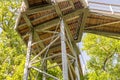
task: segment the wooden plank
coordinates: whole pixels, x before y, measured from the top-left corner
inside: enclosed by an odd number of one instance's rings
[[[85,29],[88,29],[100,27],[104,27],[108,25],[111,25],[120,23],[120,21],[113,21],[115,22],[104,23],[99,25],[86,27]]]
[[[77,10],[71,13],[66,15],[67,16],[69,16],[65,18],[67,19],[68,18],[73,16],[74,18],[77,14],[78,16],[80,12],[78,11],[82,11],[81,12],[85,10],[83,9],[79,9],[81,10]],[[47,15],[41,17],[30,22],[34,23],[37,19],[38,20],[44,19],[44,18],[54,14],[57,12],[52,12],[54,13],[51,13]],[[28,24],[25,23],[23,24],[22,24],[18,26],[19,28],[24,26]],[[61,10],[63,11],[67,9],[71,8],[71,6],[63,9]],[[22,13],[23,16],[25,13]],[[57,19],[59,19],[58,17]],[[72,19],[74,19],[73,17]],[[64,17],[65,17],[65,16],[64,15]],[[69,20],[70,19],[68,19],[68,20]]]
[[[59,22],[60,18],[56,18],[58,19],[51,20],[45,23],[39,25],[35,27],[35,30],[44,30],[52,27],[57,25]],[[77,10],[69,14],[63,16],[63,17],[66,22],[74,19],[80,17],[78,16],[82,11],[83,13],[84,9],[81,9]]]
[[[54,8],[53,5],[49,5],[45,7],[40,8],[42,7],[38,8],[37,8],[30,10],[28,10],[22,13],[29,15],[37,13],[40,11],[46,11]]]
[[[72,8],[75,9],[75,7],[73,1],[74,0],[69,0],[70,4],[71,6],[72,4]]]
[[[28,15],[32,14],[37,13],[40,11],[46,11],[54,8],[54,5],[54,4],[52,5],[51,4],[44,7],[39,7],[38,9],[38,7],[34,9],[25,11],[26,12],[22,12]],[[59,2],[57,2],[57,5],[55,5],[56,6],[58,6]],[[65,2],[65,0],[63,1],[59,1],[61,2]],[[68,0],[66,0],[66,1],[67,1]],[[59,7],[58,8],[59,10]]]
[[[31,21],[31,23],[33,23],[39,20],[41,20],[54,14],[56,14],[56,12],[52,12],[54,13],[51,13],[41,17]],[[68,6],[70,7],[67,7],[61,10],[62,11],[64,11],[72,7],[73,6]],[[19,28],[24,26],[28,24],[25,23],[23,24],[22,24],[18,26]],[[21,14],[25,14],[30,15],[26,13],[21,13]],[[46,10],[42,9],[44,10],[42,11],[48,11]],[[36,12],[37,13],[40,11]],[[44,8],[44,7],[43,6],[43,8]]]

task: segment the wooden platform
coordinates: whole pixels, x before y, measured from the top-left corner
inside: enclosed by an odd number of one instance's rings
[[[56,26],[59,26],[60,22],[60,17],[59,19],[60,13],[62,13],[63,17],[70,29],[70,31],[75,42],[80,42],[82,35],[83,32],[86,32],[108,36],[120,36],[120,18],[112,17],[108,16],[104,14],[102,14],[98,12],[90,11],[90,9],[84,6],[80,0],[73,0],[68,1],[66,0],[60,1],[62,0],[56,0],[58,1],[57,4],[51,3],[50,1],[44,0],[28,0],[28,3],[27,1],[26,6],[22,6],[22,11],[21,11],[16,25],[16,29],[25,42],[26,44],[28,41],[29,34],[28,36],[28,34],[30,30],[30,26],[31,27],[36,31],[35,33],[37,37],[37,38],[35,37],[34,41],[38,41],[41,40],[43,45],[40,46],[40,48],[42,48],[50,43],[50,40],[45,40],[44,42],[44,39],[52,37],[56,28]],[[59,7],[61,11],[62,12],[56,11],[57,10],[55,9]],[[56,43],[57,44],[53,46],[57,46],[60,44]],[[58,30],[55,32],[59,32],[59,28]],[[32,47],[35,48],[37,47]]]

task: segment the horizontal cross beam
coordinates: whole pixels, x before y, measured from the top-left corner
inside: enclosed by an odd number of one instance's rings
[[[44,30],[52,27],[57,25],[60,19],[61,18],[56,18],[56,19],[48,21],[48,22],[41,24],[35,27],[35,30]],[[85,9],[88,9],[86,8],[82,9],[80,9],[73,12],[69,14],[63,16],[63,17],[66,22],[74,19],[80,17],[78,16],[82,11],[83,13]]]

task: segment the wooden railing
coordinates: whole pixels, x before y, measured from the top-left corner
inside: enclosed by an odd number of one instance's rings
[[[99,2],[88,1],[89,8],[92,10],[97,11],[110,12],[113,14],[118,14],[119,13],[120,15],[120,5],[114,4],[105,3]]]

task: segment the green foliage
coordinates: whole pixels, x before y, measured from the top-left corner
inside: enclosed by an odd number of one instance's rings
[[[119,68],[120,64],[120,41],[118,40],[113,39],[105,37],[92,34],[87,34],[83,40],[84,46],[83,50],[85,50],[90,57],[90,59],[87,64],[88,70],[89,71],[87,75],[88,80],[115,80],[120,79],[120,75],[119,70],[120,72],[120,66]]]
[[[15,21],[17,13],[17,11],[20,6],[21,1],[20,0],[14,1],[16,0],[0,0],[0,27],[2,30],[2,32],[0,34],[0,80],[20,80],[20,79],[22,80],[23,71],[25,56],[25,54],[22,54],[26,52],[25,48],[26,48],[24,44],[23,46],[23,43],[18,35],[14,29]]]
[[[20,37],[16,32],[14,29],[15,24],[16,20],[16,18],[18,15],[18,10],[19,12],[18,8],[19,8],[21,4],[21,0],[0,0],[0,29],[2,29],[2,32],[0,34],[0,80],[22,80],[24,68],[25,59],[26,47]],[[61,76],[59,72],[62,71],[58,68],[56,68],[48,70],[48,73],[50,73],[58,77],[62,77]],[[38,73],[38,80],[42,80],[42,75],[35,71],[36,70],[30,70],[34,73],[35,77]],[[35,80],[35,78],[32,74],[32,80]],[[48,78],[48,80],[52,80],[54,79]],[[52,66],[49,62],[49,65],[47,66]],[[41,65],[39,64],[41,63],[37,64],[35,65]],[[31,73],[30,74],[31,76]]]

